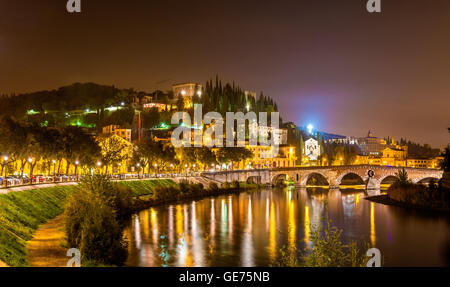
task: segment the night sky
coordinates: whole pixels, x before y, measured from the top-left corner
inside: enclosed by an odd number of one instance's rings
[[[0,0],[0,93],[27,92],[55,88],[77,82],[93,82],[112,85],[122,88],[133,88],[150,92],[157,88],[167,90],[174,83],[191,81],[203,83],[217,74],[225,81],[234,81],[247,90],[262,91],[277,101],[284,120],[290,120],[301,126],[311,123],[322,131],[363,137],[370,128],[376,136],[402,137],[439,147],[450,142],[447,130],[450,125],[450,0],[382,0],[382,14],[370,14],[365,10],[366,0],[310,0],[306,1],[260,0],[207,0],[203,1],[139,0],[116,1],[82,0],[82,14],[70,14],[65,11],[66,0]]]

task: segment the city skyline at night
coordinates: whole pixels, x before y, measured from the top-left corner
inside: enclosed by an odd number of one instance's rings
[[[60,267],[79,267],[76,280],[89,268],[102,271],[94,278],[114,280],[118,276],[133,283],[141,275],[151,285],[160,280],[167,286],[282,286],[281,280],[297,284],[309,274],[317,283],[329,278],[332,286],[378,280],[384,284],[390,280],[383,273],[387,266],[389,275],[399,272],[403,285],[419,276],[436,280],[450,265],[450,0],[163,0],[0,0],[0,217],[0,272],[21,278],[17,267],[49,267],[57,273]],[[45,282],[58,282],[46,271]],[[42,272],[22,276],[34,278]],[[365,277],[357,281],[356,273]]]

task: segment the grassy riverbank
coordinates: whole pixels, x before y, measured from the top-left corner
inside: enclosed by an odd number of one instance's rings
[[[43,224],[63,213],[64,206],[67,195],[77,186],[55,186],[31,190],[14,192],[0,195],[0,260],[10,266],[18,267],[21,266],[29,266],[27,246],[29,241],[33,238],[35,231]],[[155,189],[159,187],[167,187],[177,185],[171,180],[145,180],[143,181],[128,181],[120,182],[120,185],[124,185],[130,188],[133,196],[152,195]]]
[[[40,225],[57,216],[62,213],[65,199],[69,193],[76,186],[60,186],[54,187],[8,193],[0,195],[0,259],[10,266],[28,266],[27,255],[27,242],[33,238],[33,235]]]

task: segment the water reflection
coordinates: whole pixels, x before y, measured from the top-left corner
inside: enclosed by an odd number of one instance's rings
[[[345,242],[352,240],[363,240],[380,249],[388,266],[435,266],[448,264],[442,250],[448,245],[448,235],[450,228],[445,217],[408,211],[400,208],[382,205],[365,200],[366,193],[360,190],[350,190],[292,189],[270,189],[235,195],[217,197],[165,206],[155,207],[145,210],[134,216],[124,233],[125,237],[130,241],[127,265],[134,266],[262,266],[275,265],[279,257],[279,249],[283,246],[287,246],[289,252],[294,252],[296,248],[301,249],[310,244],[310,233],[312,229],[325,224],[327,214],[333,225],[344,230],[342,237]]]

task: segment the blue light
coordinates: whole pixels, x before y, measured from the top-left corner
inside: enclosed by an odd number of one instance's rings
[[[314,128],[312,124],[309,124],[307,127],[309,134],[312,134],[313,132],[313,128]]]

